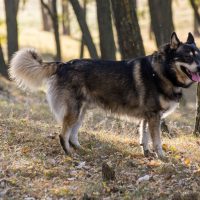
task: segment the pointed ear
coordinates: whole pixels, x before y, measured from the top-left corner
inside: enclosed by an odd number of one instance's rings
[[[177,47],[180,45],[180,41],[177,36],[175,32],[173,32],[171,36],[170,44],[170,48],[173,49],[179,48]]]
[[[194,38],[192,34],[189,32],[188,35],[187,42],[185,43],[191,44],[195,44]]]

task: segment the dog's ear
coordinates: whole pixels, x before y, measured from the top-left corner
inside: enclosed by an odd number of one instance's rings
[[[175,32],[173,32],[171,36],[170,44],[170,48],[173,49],[177,49],[180,44],[180,41],[177,36]]]
[[[185,43],[190,44],[195,44],[194,38],[192,34],[189,32],[188,35],[187,42]]]

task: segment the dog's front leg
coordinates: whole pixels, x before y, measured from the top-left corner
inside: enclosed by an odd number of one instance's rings
[[[147,122],[146,120],[142,120],[140,123],[140,131],[139,129],[140,137],[140,144],[145,157],[147,157],[151,156],[152,152],[151,154],[149,147],[150,135],[147,129]]]
[[[148,119],[149,131],[152,139],[153,147],[157,155],[160,159],[165,159],[165,156],[162,149],[161,137],[160,124],[160,116],[159,114],[155,114]]]

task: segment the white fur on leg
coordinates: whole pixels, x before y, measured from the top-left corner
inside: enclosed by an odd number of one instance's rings
[[[81,149],[81,146],[78,140],[78,132],[82,122],[86,109],[87,105],[85,103],[82,107],[80,112],[78,121],[73,125],[69,140],[70,140],[70,143],[76,148]]]
[[[68,129],[64,135],[65,147],[69,155],[70,153],[71,155],[71,151],[69,141],[70,136],[72,129],[70,129],[72,128]]]
[[[156,152],[158,157],[162,159],[163,158],[165,157],[164,153],[162,149],[162,145],[160,137],[159,138],[155,138],[153,143],[153,147],[155,151]]]
[[[162,145],[160,133],[160,129],[156,134],[156,136],[154,136],[153,140],[152,138],[153,143],[153,147],[157,155],[160,159],[164,159],[165,157],[164,153],[162,149]]]
[[[139,130],[140,134],[140,144],[143,148],[144,153],[145,151],[149,151],[149,146],[150,136],[148,132],[147,131],[147,123],[144,121],[142,121],[140,125],[140,132]]]
[[[74,144],[75,148],[81,148],[81,146],[78,140],[78,131],[81,125],[81,121],[78,121],[73,127],[71,132],[70,137],[69,139],[73,146]]]

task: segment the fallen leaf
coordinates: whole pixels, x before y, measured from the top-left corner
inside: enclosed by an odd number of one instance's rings
[[[161,165],[161,162],[160,161],[152,160],[146,164],[148,165],[146,166],[153,167],[157,167]]]
[[[26,154],[30,152],[30,148],[26,146],[22,148],[21,151],[23,154]]]
[[[189,166],[191,164],[191,160],[189,158],[185,158],[184,160],[184,164],[187,166]]]
[[[163,150],[166,151],[169,149],[168,145],[167,144],[163,144],[162,147]]]

